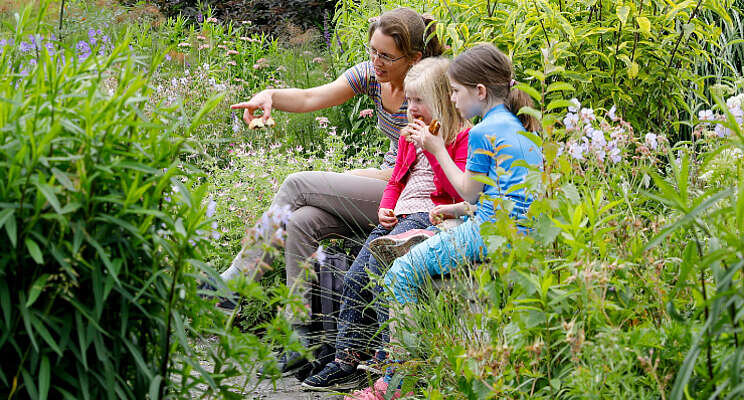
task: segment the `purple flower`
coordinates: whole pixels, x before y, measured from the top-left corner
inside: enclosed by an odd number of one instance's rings
[[[210,198],[208,204],[206,212],[206,216],[209,218],[213,217],[215,215],[216,211],[217,204],[214,200]]]
[[[79,53],[89,53],[91,52],[91,48],[88,42],[84,41],[80,41],[76,44],[76,48]]]
[[[55,47],[53,43],[49,42],[48,41],[45,45],[45,49],[46,48],[49,55],[51,56],[55,54]]]
[[[323,21],[323,33],[324,39],[329,49],[331,48],[331,35],[330,33],[328,20],[329,20],[328,14],[328,10],[324,10]]]
[[[721,124],[716,124],[715,129],[714,127],[714,132],[716,136],[721,138],[729,135],[730,131],[730,130],[723,125]]]
[[[165,60],[170,61],[172,60],[172,57],[168,54],[165,55]]]
[[[201,12],[199,12],[197,16],[197,21],[198,23],[202,23],[203,21],[203,16]]]
[[[25,42],[21,42],[19,46],[19,50],[23,53],[30,52],[30,51],[34,50],[34,48],[33,44]]]

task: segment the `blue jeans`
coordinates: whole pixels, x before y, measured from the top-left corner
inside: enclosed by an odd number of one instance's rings
[[[388,341],[387,329],[383,329],[380,335],[376,335],[379,328],[384,326],[388,319],[389,314],[386,306],[375,308],[378,324],[372,327],[361,326],[365,310],[382,292],[382,287],[374,283],[370,284],[370,274],[381,276],[385,273],[369,249],[369,243],[378,237],[405,232],[414,229],[424,229],[431,226],[427,212],[420,212],[397,218],[398,222],[391,231],[379,225],[372,231],[354,262],[345,275],[338,326],[338,332],[336,340],[336,358],[355,364],[359,353],[365,352],[366,348],[374,348]]]
[[[486,246],[480,234],[480,223],[477,218],[469,218],[468,220],[454,228],[437,234],[414,247],[404,256],[396,259],[385,275],[384,280],[385,286],[391,290],[394,297],[400,304],[414,303],[418,302],[418,291],[420,286],[428,277],[447,274],[451,269],[463,264],[479,262],[487,258]]]

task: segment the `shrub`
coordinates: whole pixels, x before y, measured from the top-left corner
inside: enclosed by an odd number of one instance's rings
[[[677,121],[690,116],[687,107],[689,99],[706,99],[704,75],[696,73],[696,65],[708,63],[718,42],[722,27],[701,17],[701,12],[721,16],[717,22],[731,20],[720,2],[684,2],[672,6],[662,1],[639,1],[567,2],[556,0],[498,2],[486,0],[472,0],[461,2],[438,2],[419,0],[406,5],[431,12],[439,19],[437,32],[455,55],[479,41],[493,42],[513,59],[517,81],[531,81],[532,85],[540,85],[540,78],[534,71],[544,76],[545,107],[549,109],[559,105],[550,101],[570,93],[597,108],[609,109],[614,105],[637,130],[667,133],[673,142],[683,137]],[[356,27],[366,25],[366,19],[379,13],[380,9],[342,0],[339,4],[338,30],[343,42],[359,43],[367,39]],[[386,9],[399,5],[397,1],[382,1],[381,8]],[[560,81],[568,82],[570,86],[553,84]]]
[[[308,1],[292,0],[232,0],[224,1],[202,0],[154,0],[166,15],[173,16],[180,14],[190,18],[195,22],[201,23],[206,18],[204,14],[207,6],[213,10],[213,16],[226,21],[251,21],[255,30],[269,33],[285,33],[281,30],[288,22],[305,28],[322,26],[324,17],[333,12],[335,2],[327,0]]]
[[[74,47],[56,40],[42,22],[45,2],[38,17],[28,7],[18,14],[14,37],[1,43],[0,66],[0,199],[0,300],[0,390],[11,398],[161,398],[167,394],[185,398],[202,392],[226,392],[225,378],[254,373],[260,362],[269,363],[271,347],[252,335],[237,335],[223,315],[214,315],[214,305],[196,295],[197,273],[215,274],[203,260],[204,244],[212,232],[204,206],[208,186],[199,184],[204,174],[183,160],[192,152],[191,136],[206,114],[220,101],[220,95],[211,98],[191,117],[161,103],[147,103],[154,91],[150,81],[163,55],[155,52],[150,63],[130,49],[131,33],[120,41],[87,41]],[[254,283],[240,282],[233,288],[246,296],[293,306],[282,287],[267,294]],[[289,325],[279,316],[266,324],[267,340],[280,344],[287,343]],[[204,334],[218,335],[217,342],[202,341]],[[215,369],[206,371],[200,363],[205,358]]]

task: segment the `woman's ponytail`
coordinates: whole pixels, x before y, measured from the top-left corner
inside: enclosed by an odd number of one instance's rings
[[[426,26],[423,40],[425,45],[422,58],[438,56],[443,53],[443,47],[436,34],[436,29],[437,23],[433,16],[429,14],[423,14],[421,15],[425,28]]]
[[[403,54],[411,59],[415,59],[420,53],[422,58],[437,56],[443,54],[443,47],[436,35],[436,22],[432,16],[419,14],[416,10],[406,7],[401,7],[386,12],[376,18],[369,20],[370,24],[368,36],[370,40],[375,31],[379,30],[384,34],[392,37],[397,47]]]
[[[539,121],[534,116],[527,114],[518,115],[519,110],[524,106],[533,107],[534,105],[532,99],[527,93],[519,89],[512,87],[505,101],[505,104],[508,109],[517,116],[522,123],[525,129],[530,132],[536,132],[540,130]]]

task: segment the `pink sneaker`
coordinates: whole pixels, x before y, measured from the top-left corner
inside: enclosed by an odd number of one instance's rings
[[[388,383],[384,382],[384,378],[379,378],[371,387],[352,393],[352,395],[344,397],[344,400],[385,400],[385,395],[388,389]],[[398,399],[402,397],[401,389],[397,389],[391,398],[392,399]],[[411,395],[414,393],[411,392],[406,395]]]
[[[435,235],[434,231],[423,229],[413,229],[399,234],[383,236],[372,241],[369,246],[372,253],[380,265],[388,266],[392,264],[395,259],[404,255],[414,246]]]

